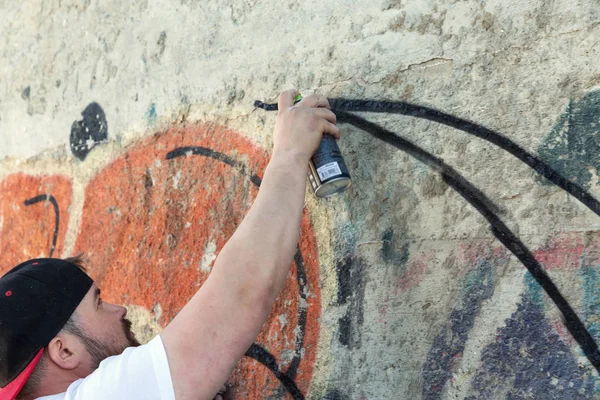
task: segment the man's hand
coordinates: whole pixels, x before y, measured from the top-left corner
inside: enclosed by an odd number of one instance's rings
[[[340,131],[336,125],[336,116],[330,109],[329,101],[324,97],[317,95],[309,95],[294,106],[294,98],[299,94],[294,89],[281,93],[278,102],[278,113],[274,133],[274,142],[273,157],[282,154],[288,157],[297,158],[306,165],[318,147],[323,133],[331,135],[339,139]]]

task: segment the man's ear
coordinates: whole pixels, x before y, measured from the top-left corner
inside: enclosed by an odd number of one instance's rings
[[[50,341],[47,348],[47,352],[49,357],[52,362],[62,369],[67,370],[72,370],[78,367],[82,360],[82,345],[78,342],[74,336],[67,334],[62,334],[60,333]]]

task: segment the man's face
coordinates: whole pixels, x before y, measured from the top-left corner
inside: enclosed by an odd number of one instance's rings
[[[90,372],[96,369],[101,361],[111,356],[120,354],[128,347],[140,345],[131,331],[131,322],[125,318],[127,311],[125,307],[107,303],[102,300],[100,289],[94,283],[75,311],[75,320],[80,332],[76,333],[84,345],[89,355]]]

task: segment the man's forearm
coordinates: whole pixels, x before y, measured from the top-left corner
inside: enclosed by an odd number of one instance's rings
[[[339,130],[335,124],[335,116],[330,110],[326,98],[313,94],[294,106],[294,98],[298,92],[288,91],[281,94],[279,101],[279,111],[274,131],[274,148],[272,158],[266,170],[257,198],[239,227],[221,251],[209,276],[200,289],[161,334],[167,355],[176,395],[179,400],[213,398],[236,364],[253,342],[269,314],[288,274],[298,242],[304,199],[308,161],[316,149],[323,134],[327,133],[339,138]]]
[[[226,280],[232,290],[239,285],[242,294],[250,282],[255,295],[269,308],[283,285],[297,247],[303,208],[306,183],[307,162],[303,159],[295,159],[289,154],[274,154],[267,168],[256,200],[241,224],[222,250],[215,264],[211,275],[223,275],[221,279]]]

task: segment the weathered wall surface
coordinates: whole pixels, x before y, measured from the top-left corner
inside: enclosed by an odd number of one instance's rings
[[[254,100],[273,101],[279,92],[292,87],[329,96],[345,136],[340,144],[355,184],[342,196],[320,201],[308,193],[299,249],[285,288],[265,328],[231,379],[232,398],[391,399],[600,399],[596,342],[600,340],[600,186],[598,175],[600,144],[600,8],[595,0],[476,1],[396,0],[374,1],[158,1],[34,0],[25,2],[0,1],[0,272],[29,257],[89,254],[93,275],[111,301],[128,305],[139,335],[149,338],[167,324],[208,276],[214,259],[254,199],[270,153],[274,114],[253,107]]]

